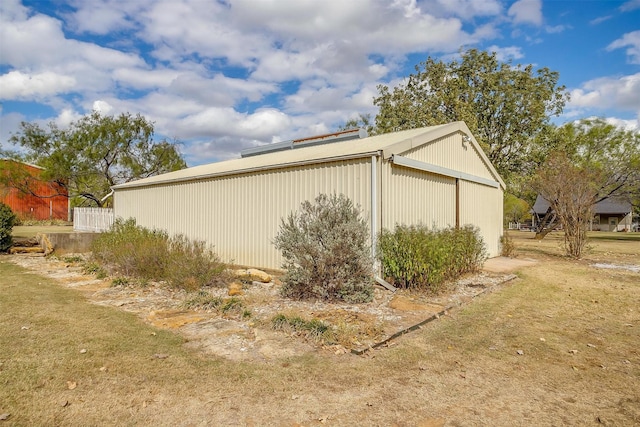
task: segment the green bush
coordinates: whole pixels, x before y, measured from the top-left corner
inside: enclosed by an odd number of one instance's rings
[[[397,287],[439,291],[446,281],[455,279],[463,274],[478,270],[486,258],[486,250],[477,229],[471,226],[466,226],[462,228],[430,229],[424,226],[407,226],[401,225],[396,227],[394,231],[384,230],[378,235],[378,257],[381,262],[383,276]]]
[[[193,290],[208,285],[219,285],[224,283],[227,266],[219,258],[204,242],[192,241],[181,235],[170,237],[165,231],[147,229],[136,224],[134,219],[116,221],[110,231],[101,234],[92,244],[93,259],[111,268],[120,274],[145,280],[166,281],[173,287]]]
[[[275,247],[282,252],[286,273],[283,279],[282,295],[297,299],[306,299],[339,300],[351,303],[372,301],[373,295],[373,272],[368,239],[368,229],[366,221],[361,218],[360,212],[346,196],[320,194],[313,204],[305,200],[297,213],[291,213],[286,220],[282,219],[279,231],[274,240]]]
[[[0,252],[6,252],[11,247],[13,242],[12,238],[12,234],[13,226],[16,224],[17,218],[9,206],[3,203],[0,203]]]

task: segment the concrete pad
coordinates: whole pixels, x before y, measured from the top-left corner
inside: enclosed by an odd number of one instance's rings
[[[483,266],[482,270],[487,272],[498,273],[512,272],[513,271],[520,268],[534,265],[538,262],[536,260],[528,258],[521,259],[505,257],[495,257],[487,260]]]

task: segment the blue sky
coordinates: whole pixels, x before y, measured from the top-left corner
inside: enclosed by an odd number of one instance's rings
[[[455,58],[462,47],[496,51],[501,59],[556,70],[572,97],[562,116],[553,121],[559,123],[598,115],[627,128],[640,129],[640,0],[530,0],[510,1],[488,0],[323,0],[1,0],[0,11],[0,142],[5,149],[10,135],[18,130],[20,121],[54,122],[63,127],[96,108],[104,114],[141,113],[156,124],[156,136],[182,140],[181,150],[190,166],[237,157],[240,150],[257,145],[329,132],[360,113],[377,114],[372,102],[378,84],[396,85],[428,56],[449,60]]]

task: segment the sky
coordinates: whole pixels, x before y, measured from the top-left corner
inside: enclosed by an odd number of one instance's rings
[[[190,166],[238,157],[241,150],[263,144],[332,132],[348,120],[362,114],[377,115],[373,101],[379,85],[397,86],[428,56],[446,61],[457,59],[461,50],[472,48],[496,52],[500,60],[557,71],[571,96],[562,116],[553,119],[557,124],[597,115],[628,129],[640,129],[640,0],[522,0],[516,1],[480,0],[0,0],[0,143],[3,149],[12,149],[7,139],[20,130],[20,122],[53,123],[63,127],[96,109],[103,114],[140,113],[155,124],[156,137],[180,141],[180,150]]]

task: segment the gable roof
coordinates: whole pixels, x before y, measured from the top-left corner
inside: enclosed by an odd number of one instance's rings
[[[469,136],[470,143],[475,149],[495,180],[499,182],[504,190],[505,184],[463,121],[446,124],[383,134],[360,139],[306,147],[263,154],[198,166],[117,185],[111,188],[118,189],[181,182],[278,168],[366,157],[381,155],[385,158],[404,152],[421,145],[457,132],[461,132]]]
[[[609,198],[595,204],[594,214],[628,214],[632,209],[631,203],[619,199]],[[537,195],[536,201],[532,209],[532,213],[545,214],[550,207],[550,203],[540,195]]]

